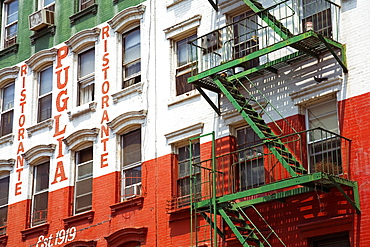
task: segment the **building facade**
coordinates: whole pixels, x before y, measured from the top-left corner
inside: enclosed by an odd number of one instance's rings
[[[366,12],[370,5],[366,0],[258,0],[164,0],[160,1],[122,0],[45,0],[39,1],[1,0],[0,97],[0,246],[75,246],[110,246],[114,247],[159,246],[368,246],[367,230],[370,226],[367,216],[367,172],[369,145],[366,137],[370,88],[366,82],[369,72],[366,65],[368,55],[364,50],[367,44],[369,19]]]

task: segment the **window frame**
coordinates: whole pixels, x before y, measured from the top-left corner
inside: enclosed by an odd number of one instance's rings
[[[3,219],[0,218],[0,236],[2,236],[6,234],[7,224],[8,211],[9,195],[10,176],[10,175],[11,174],[4,174],[6,175],[0,176],[0,181],[3,180],[7,179],[7,188],[5,194],[6,192],[6,202],[2,203],[1,199],[0,202],[0,210],[4,210],[5,211],[4,216],[5,214],[5,218]]]
[[[95,55],[96,49],[95,51],[95,46],[93,46],[78,53],[77,56],[77,67],[78,65],[77,72],[77,82],[78,84],[77,89],[78,87],[77,94],[77,106],[93,102],[95,99],[95,65],[96,67]],[[93,72],[90,73],[85,75],[81,75],[81,69],[82,65],[81,60],[81,56],[88,53],[88,52],[92,52],[93,50],[93,58],[94,56],[93,63]],[[84,88],[87,92],[83,92]]]
[[[266,175],[264,161],[264,145],[262,145],[263,142],[257,135],[250,126],[243,126],[235,129],[236,137],[236,144],[237,156],[238,167],[236,173],[236,178],[239,182],[239,190],[245,190],[262,186],[266,183]],[[240,134],[243,130],[244,134],[243,142],[239,142],[240,138]],[[248,137],[252,137],[250,141]],[[253,149],[249,149],[253,147]]]
[[[92,205],[93,199],[92,201],[93,189],[93,179],[94,155],[93,146],[87,146],[75,152],[75,171],[74,192],[74,196],[73,201],[74,199],[73,208],[73,215],[76,215],[84,213],[92,210]],[[79,184],[80,182],[89,181],[87,180],[91,180],[91,190],[88,191],[84,193],[78,194],[77,194],[80,187],[79,188]],[[90,200],[90,205],[83,207],[78,208],[77,206],[78,202],[77,203],[78,199],[90,195],[91,195]],[[91,171],[87,174],[86,175],[79,178],[79,172],[82,166],[89,165],[90,162],[91,164]],[[83,152],[91,152],[91,159],[81,162],[79,160],[82,153]]]
[[[311,171],[316,171],[316,169],[320,169],[325,172],[332,172],[337,175],[342,173],[342,168],[341,139],[339,136],[331,135],[320,136],[318,139],[311,137],[311,132],[307,136],[307,144],[309,167]],[[320,127],[326,130],[330,131],[339,135],[340,133],[338,114],[338,104],[336,98],[329,100],[323,101],[316,104],[311,104],[305,108],[306,124],[308,130],[312,129],[310,122],[310,114],[321,123],[319,119],[325,117],[332,116],[336,123],[336,128],[329,130],[320,124],[319,126],[313,126],[316,128]],[[329,112],[326,112],[317,116],[314,115],[310,109],[319,107],[321,109],[325,109],[324,105],[328,105],[330,104],[334,104],[333,110]],[[325,146],[328,148],[324,150]]]
[[[321,0],[321,5],[323,5],[323,8],[319,10],[320,9],[316,9],[312,12],[314,13],[306,14],[305,8],[311,4],[315,4],[317,8],[320,3],[316,3],[318,1],[308,0],[301,0],[302,6],[302,18],[301,16],[302,30],[305,32],[311,30],[313,30],[329,38],[333,38],[333,19],[331,7],[330,3],[326,2],[323,0]],[[311,26],[309,28],[307,25],[308,22],[311,22]]]
[[[42,1],[38,1],[38,10],[45,9],[50,10],[48,11],[53,11],[54,13],[55,9],[55,0],[54,0],[50,3],[45,5],[45,1],[47,0],[40,0]]]
[[[182,38],[177,39],[173,41],[174,45],[173,44],[174,49],[175,75],[175,88],[176,96],[179,96],[189,92],[195,89],[195,85],[187,83],[187,79],[192,76],[193,69],[197,62],[198,57],[197,54],[197,48],[192,46],[187,42],[197,39],[197,33],[191,33],[185,36],[187,37],[182,36]],[[184,43],[186,48],[185,52],[186,54],[186,60],[185,64],[180,64],[179,57],[179,47],[180,43]],[[191,55],[194,53],[196,55]]]
[[[78,13],[80,11],[84,11],[82,10],[86,9],[94,4],[95,4],[95,0],[77,0],[78,9]],[[82,6],[85,4],[87,6]]]
[[[35,227],[35,226],[43,224],[47,222],[48,208],[49,185],[50,173],[50,161],[46,161],[33,167],[33,182],[32,193],[31,214],[31,227]],[[36,213],[35,206],[36,208],[36,197],[38,197],[42,195],[42,194],[46,194],[46,208],[44,212],[41,212],[41,216],[39,221],[36,221],[34,217],[35,217]],[[38,169],[43,165],[47,166],[47,187],[42,189],[38,191],[35,190],[37,190],[38,178],[42,181],[45,177],[43,176],[39,178],[38,175]]]
[[[11,0],[7,1],[3,1],[3,9],[2,14],[3,18],[2,23],[2,34],[1,47],[4,49],[13,45],[17,43],[18,30],[19,10],[19,1],[17,0]],[[9,16],[8,13],[8,8],[11,3],[16,1],[17,3],[17,9],[16,13],[17,17],[16,20],[12,21],[11,23],[7,23],[7,20]],[[16,26],[16,30],[14,35],[13,35],[8,38],[7,35],[7,29],[11,27],[11,26],[15,25]]]
[[[122,34],[122,87],[123,89],[128,87],[134,84],[141,82],[141,75],[142,69],[141,62],[142,58],[141,54],[142,40],[141,30],[140,26],[135,26],[135,27],[128,30]],[[139,44],[138,42],[139,48],[139,56],[133,60],[126,63],[125,62],[125,57],[126,51],[125,44],[126,37],[133,33],[139,31]],[[137,63],[139,63],[140,70],[137,72],[130,75],[126,77],[126,69],[129,65],[133,65]]]
[[[121,168],[120,191],[120,202],[136,197],[141,196],[142,194],[142,174],[141,170],[142,166],[142,133],[141,127],[137,129],[133,130],[123,134],[120,137],[121,162]],[[139,144],[140,159],[130,163],[124,164],[125,149],[124,138],[130,135],[134,135],[138,132],[140,145]],[[127,177],[127,172],[131,170],[137,169],[140,168],[140,177]],[[133,193],[127,195],[125,190],[133,188]],[[128,186],[126,182],[128,179],[132,179],[136,181],[129,184]]]
[[[232,53],[233,59],[241,58],[251,53],[255,52],[259,50],[258,26],[258,17],[254,12],[249,10],[231,17],[231,22],[235,24],[232,25],[233,31],[233,35],[232,33],[233,38]],[[245,66],[245,70],[261,65],[258,57],[249,61]],[[244,21],[245,23],[239,26],[247,33],[239,35],[240,27],[236,24]],[[252,18],[256,18],[252,22],[247,20]],[[255,25],[254,29],[248,27]],[[254,22],[256,24],[250,24]],[[254,33],[253,30],[257,30]]]
[[[1,96],[0,101],[1,102],[0,109],[0,137],[2,137],[8,134],[9,134],[13,133],[13,129],[14,113],[14,106],[15,86],[15,82],[12,82],[5,85],[5,86],[0,89],[1,92],[0,93]],[[7,109],[4,110],[4,90],[10,87],[13,86],[13,93],[12,106]],[[10,122],[10,132],[8,131],[7,130],[5,134],[4,131],[3,127],[3,122],[5,115],[10,115],[11,119]]]
[[[37,123],[39,123],[46,120],[51,118],[52,116],[52,110],[53,102],[52,98],[53,90],[53,78],[54,80],[53,74],[54,70],[52,65],[51,65],[39,71],[37,74],[38,80],[37,78],[38,84],[38,91],[37,110],[38,108],[37,117]],[[44,73],[51,68],[51,78],[49,78],[50,80],[50,91],[47,92],[41,95],[40,96],[41,90],[42,77],[41,74]],[[48,97],[50,97],[50,101],[47,103],[49,107],[50,113],[47,113],[45,118],[42,117],[41,103],[39,102],[43,99]]]
[[[201,189],[202,191],[201,184],[202,179],[201,171],[200,167],[194,167],[193,174],[190,174],[190,142],[180,144],[176,145],[176,175],[175,173],[176,181],[176,193],[177,205],[179,208],[190,205],[190,180],[192,175],[197,176],[196,180],[199,181],[199,185],[194,185],[196,190],[195,193],[197,197],[201,195]],[[195,140],[191,143],[194,150],[193,153],[196,153],[196,156],[193,156],[193,163],[200,163],[200,153],[201,149],[199,140]],[[183,164],[184,166],[183,175],[182,172],[181,165]]]

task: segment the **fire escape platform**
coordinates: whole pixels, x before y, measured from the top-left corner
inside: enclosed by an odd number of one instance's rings
[[[358,192],[358,186],[356,181],[352,181],[338,176],[334,176],[323,172],[316,172],[318,173],[307,174],[283,180],[268,184],[255,188],[222,196],[216,198],[216,202],[218,205],[227,204],[232,201],[237,202],[237,206],[242,208],[261,203],[275,200],[279,201],[285,198],[316,190],[317,189],[327,191],[331,188],[336,187],[342,193],[345,198],[353,207],[357,213],[360,213],[360,202]],[[206,209],[212,204],[212,200],[202,200],[204,201],[194,202],[194,207],[198,209]],[[342,185],[352,189],[353,193],[353,199],[351,199],[343,189]],[[246,198],[255,196],[260,195],[262,196],[249,200],[245,200]],[[284,190],[279,192],[273,193],[277,190]],[[263,195],[267,193],[269,195]],[[239,199],[243,199],[240,202]]]
[[[256,51],[249,54],[244,57],[232,60],[225,63],[202,72],[189,78],[188,82],[200,87],[219,93],[219,88],[210,80],[216,75],[228,69],[237,67],[238,66],[242,66],[251,60],[281,49],[290,46],[297,50],[296,52],[247,70],[231,77],[228,79],[236,79],[247,75],[251,79],[262,74],[275,73],[280,69],[289,66],[294,63],[313,58],[319,59],[322,54],[330,52],[338,62],[343,69],[344,72],[347,72],[345,54],[345,46],[342,44],[325,37],[311,30],[309,31],[292,37]],[[336,54],[339,49],[340,50],[341,58]]]

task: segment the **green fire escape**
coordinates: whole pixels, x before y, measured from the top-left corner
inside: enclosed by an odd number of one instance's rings
[[[340,143],[341,149],[335,156],[348,161],[349,152],[344,153],[345,146],[350,140],[325,130],[320,129],[309,132],[296,132],[293,128],[290,134],[277,133],[276,129],[281,130],[276,123],[276,128],[269,126],[261,116],[261,111],[267,116],[266,103],[271,111],[275,109],[269,102],[267,97],[261,93],[253,82],[253,78],[269,73],[277,74],[280,69],[305,60],[319,59],[324,55],[331,54],[342,68],[343,72],[347,73],[345,50],[345,45],[336,41],[339,6],[328,0],[309,1],[305,0],[275,0],[273,5],[265,6],[263,0],[242,0],[250,9],[247,15],[231,24],[198,38],[190,43],[197,49],[198,60],[188,81],[193,84],[216,112],[221,115],[220,107],[212,101],[204,89],[223,94],[261,140],[263,147],[267,150],[265,154],[253,154],[255,159],[267,154],[275,159],[283,171],[278,179],[253,187],[238,188],[229,184],[233,165],[240,163],[246,156],[236,152],[217,158],[213,149],[212,159],[204,162],[190,164],[190,171],[198,165],[204,173],[201,183],[193,177],[190,181],[191,192],[192,232],[192,246],[216,246],[231,235],[243,246],[286,246],[255,206],[259,203],[275,200],[284,200],[284,198],[312,191],[319,183],[322,190],[327,192],[332,187],[336,187],[359,214],[360,210],[357,183],[341,176],[342,172],[336,165],[331,168],[309,171],[308,166],[298,151],[292,151],[292,141],[300,141],[309,135],[316,136],[320,133],[320,138],[333,143]],[[214,8],[218,11],[218,1],[208,0]],[[263,229],[252,221],[263,222]],[[256,90],[261,94],[260,99],[255,96]],[[348,188],[353,191],[352,196],[347,192]],[[260,103],[262,97],[266,105]],[[225,177],[229,179],[227,183]]]

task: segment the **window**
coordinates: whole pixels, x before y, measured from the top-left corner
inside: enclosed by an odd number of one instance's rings
[[[3,136],[12,133],[13,122],[14,106],[14,83],[12,83],[2,88],[1,93],[2,104],[1,107],[1,121],[0,136]]]
[[[179,207],[189,205],[190,199],[190,181],[191,177],[190,164],[190,145],[186,145],[178,148],[178,162],[177,186],[177,190],[178,200],[177,204]],[[193,165],[191,169],[194,176],[193,185],[193,191],[195,195],[199,195],[201,191],[201,176],[200,167],[196,165],[200,163],[200,143],[198,142],[196,143],[192,143],[192,159],[193,157],[192,163]]]
[[[88,211],[92,209],[92,192],[93,170],[93,149],[94,148],[90,147],[76,152],[76,169],[75,192],[75,200],[74,213],[77,214],[82,213]]]
[[[55,0],[42,0],[38,2],[42,3],[41,4],[40,9],[43,9],[44,8],[51,11],[55,11]]]
[[[125,200],[129,198],[141,195],[141,128],[128,133],[121,136],[122,160],[122,164],[121,201]]]
[[[9,186],[9,175],[6,176],[1,178],[0,179],[0,236],[4,235],[6,234],[7,222],[8,206]]]
[[[88,7],[94,4],[95,2],[95,0],[79,0],[79,11],[80,11],[87,8]]]
[[[304,31],[313,30],[323,35],[331,38],[333,36],[332,31],[332,19],[330,5],[329,1],[323,0],[302,0],[303,6],[303,16],[302,23]]]
[[[33,186],[32,201],[31,222],[31,226],[34,226],[45,223],[47,219],[48,202],[49,180],[49,169],[50,165],[49,161],[44,163],[36,166],[34,166],[34,177]]]
[[[337,111],[337,104],[335,99],[331,101],[328,101],[308,107],[306,116],[307,116],[308,127],[310,130],[308,137],[308,143],[311,169],[314,171],[320,171],[337,174],[342,173],[341,160],[341,138],[335,134],[339,134]],[[314,129],[319,127],[323,129]]]
[[[94,100],[94,92],[95,70],[95,48],[88,50],[79,54],[78,57],[78,63],[79,67],[78,72],[78,80],[79,88],[78,105],[82,105],[83,104],[88,103]]]
[[[39,71],[38,89],[39,93],[38,94],[38,109],[37,122],[41,122],[47,119],[51,118],[52,112],[52,89],[53,81],[52,83],[53,77],[53,67],[49,67],[44,70],[40,72]]]
[[[4,5],[4,9],[3,7],[4,13],[4,26],[3,24],[4,29],[3,34],[3,47],[5,48],[10,46],[16,43],[17,32],[18,28],[18,0],[14,0],[12,1],[7,1]]]
[[[176,95],[180,95],[190,91],[194,89],[193,85],[187,82],[188,78],[192,75],[192,70],[195,64],[197,58],[196,47],[187,42],[191,41],[197,38],[196,34],[189,37],[176,42],[177,67],[176,70]]]
[[[239,183],[241,191],[243,190],[261,186],[265,183],[264,161],[263,156],[263,147],[261,139],[257,135],[250,127],[244,127],[237,130],[237,148],[238,160],[236,172],[237,176],[237,180],[241,182]]]
[[[256,14],[252,14],[255,12],[247,12],[233,18],[234,43],[233,48],[233,59],[241,58],[249,54],[258,50],[259,49],[258,28],[258,19]],[[245,69],[249,69],[254,67],[259,66],[259,58],[255,58],[248,61]]]
[[[138,28],[123,35],[123,88],[130,86],[141,81],[141,46],[140,29]]]

